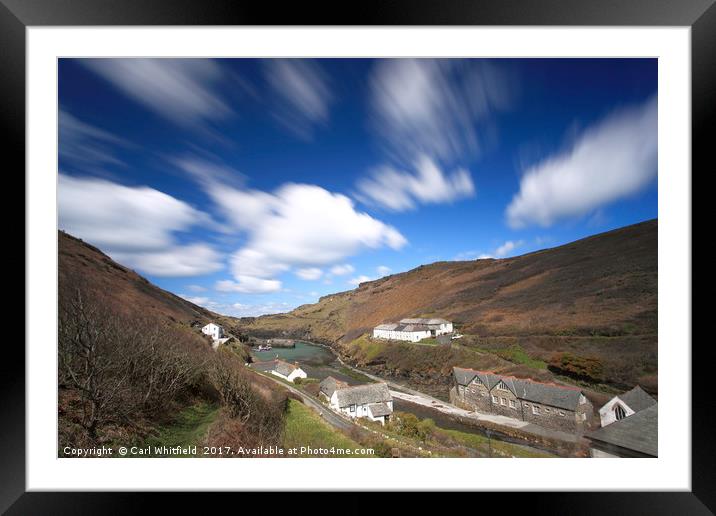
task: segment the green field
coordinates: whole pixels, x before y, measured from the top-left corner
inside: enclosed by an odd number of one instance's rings
[[[199,402],[179,412],[174,421],[167,425],[160,427],[157,434],[146,439],[143,446],[166,446],[170,447],[181,446],[199,445],[210,425],[215,419],[219,410],[218,406],[204,402]]]
[[[353,450],[357,448],[364,448],[359,444],[332,427],[310,408],[295,400],[289,400],[289,405],[286,417],[286,422],[283,445],[284,449],[307,447],[318,448],[336,448]],[[318,455],[307,453],[297,453],[294,457],[310,457],[314,456],[329,457],[345,457],[345,455]]]

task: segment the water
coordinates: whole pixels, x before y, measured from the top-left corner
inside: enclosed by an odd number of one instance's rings
[[[311,378],[323,379],[330,376],[346,382],[350,385],[357,385],[365,382],[349,374],[341,365],[334,354],[325,347],[297,340],[294,348],[274,348],[269,351],[251,351],[251,355],[255,361],[269,361],[277,357],[285,361],[298,364],[307,374]]]

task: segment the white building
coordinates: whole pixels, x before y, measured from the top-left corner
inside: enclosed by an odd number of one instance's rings
[[[366,418],[372,421],[378,421],[382,424],[389,420],[393,412],[393,399],[386,383],[379,383],[347,387],[344,383],[329,377],[322,381],[320,393],[328,399],[330,407],[335,411],[352,418]]]
[[[296,364],[292,364],[276,358],[278,359],[264,362],[258,362],[252,365],[253,368],[260,371],[267,372],[293,383],[296,378],[307,378],[307,373]]]
[[[205,334],[211,336],[213,340],[217,340],[222,338],[226,335],[222,327],[214,323],[210,323],[203,327],[201,331]]]
[[[600,418],[602,427],[605,427],[615,422],[626,418],[657,403],[657,401],[637,385],[631,390],[623,394],[614,397],[599,409]]]
[[[443,319],[413,318],[403,319],[398,323],[387,323],[376,326],[373,331],[373,337],[376,338],[417,342],[423,339],[437,336],[453,332],[453,324]]]

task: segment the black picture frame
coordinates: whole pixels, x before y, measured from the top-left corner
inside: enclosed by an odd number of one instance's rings
[[[707,128],[713,128],[716,99],[716,7],[713,0],[684,0],[671,2],[664,0],[434,0],[364,1],[347,8],[347,4],[293,3],[180,0],[0,0],[0,89],[0,119],[5,135],[4,162],[15,163],[15,170],[25,170],[25,30],[31,26],[154,25],[473,25],[691,26],[692,50],[692,169],[713,172],[714,160]],[[683,380],[692,382],[692,488],[691,492],[539,493],[510,493],[510,509],[521,506],[532,512],[583,514],[712,514],[716,507],[716,481],[713,403],[709,384],[708,344],[692,347],[692,378]],[[123,513],[137,504],[136,493],[25,493],[25,350],[8,341],[1,367],[3,423],[0,427],[0,444],[2,463],[0,482],[0,509],[10,514],[106,514]],[[167,493],[152,497],[161,497],[167,513],[173,504],[188,510],[191,506],[184,495]],[[480,505],[488,500],[489,494],[480,494]],[[476,508],[474,499],[466,501]]]

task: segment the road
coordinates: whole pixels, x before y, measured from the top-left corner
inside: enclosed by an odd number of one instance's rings
[[[305,404],[311,407],[319,413],[324,421],[341,430],[349,430],[353,428],[361,429],[357,425],[335,413],[312,396],[268,374],[261,375],[268,378],[284,387],[301,398]]]

